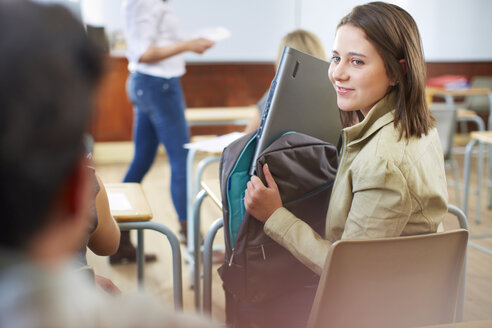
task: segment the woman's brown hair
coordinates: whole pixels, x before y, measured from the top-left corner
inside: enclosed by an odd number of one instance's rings
[[[397,82],[393,89],[397,94],[394,126],[399,129],[399,138],[426,135],[434,125],[434,119],[427,105],[425,97],[426,68],[420,35],[416,23],[409,13],[399,6],[382,2],[373,2],[363,5],[357,6],[346,16],[340,22],[337,29],[342,25],[349,24],[361,28],[365,33],[368,40],[374,45],[384,62],[388,76]],[[354,116],[360,114],[356,112],[341,112],[342,121],[347,127],[352,122],[356,121]]]

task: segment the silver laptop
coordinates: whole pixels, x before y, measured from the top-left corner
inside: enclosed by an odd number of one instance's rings
[[[300,132],[337,145],[341,130],[341,125],[335,91],[329,79],[328,74],[329,63],[325,61],[302,52],[290,47],[285,47],[281,59],[277,73],[272,83],[257,133],[257,143],[249,173],[254,174],[256,161],[261,152],[267,148],[271,143],[283,134],[291,131]]]

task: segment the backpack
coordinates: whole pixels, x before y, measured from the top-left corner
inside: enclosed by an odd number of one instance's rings
[[[306,285],[317,285],[319,277],[299,261],[288,251],[265,234],[263,230],[263,223],[257,220],[244,210],[244,193],[250,177],[248,172],[256,144],[256,132],[251,132],[230,144],[222,153],[219,166],[224,226],[225,245],[226,251],[224,264],[218,269],[226,295],[231,295],[251,303],[261,302]],[[259,178],[265,183],[262,168],[266,162],[279,188],[283,205],[295,215],[307,223],[320,235],[324,235],[326,217],[330,196],[338,165],[338,157],[336,147],[328,143],[302,133],[288,132],[280,137],[261,153],[256,163],[256,171]]]

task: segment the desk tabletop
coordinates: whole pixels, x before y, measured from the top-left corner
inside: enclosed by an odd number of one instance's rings
[[[111,214],[119,222],[148,221],[152,219],[152,212],[140,184],[138,183],[104,183],[108,196]]]
[[[219,179],[208,179],[201,182],[201,186],[206,192],[213,201],[216,206],[221,210],[222,210],[221,194],[220,189],[220,183]]]
[[[243,106],[239,107],[203,107],[187,108],[185,111],[185,116],[188,122],[195,123],[203,123],[210,122],[219,123],[239,121],[248,121],[252,119],[257,116],[258,110],[256,106]]]
[[[475,139],[485,143],[492,144],[492,131],[472,131],[470,137],[473,139]]]
[[[463,96],[484,95],[488,95],[492,92],[491,89],[487,88],[469,88],[465,89],[449,90],[440,88],[432,87],[426,87],[426,92],[427,96],[439,95],[443,95],[458,96],[456,97]]]

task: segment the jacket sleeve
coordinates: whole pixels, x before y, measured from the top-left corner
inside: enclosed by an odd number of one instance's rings
[[[411,198],[405,178],[399,169],[393,162],[375,158],[372,162],[362,168],[363,172],[354,173],[352,180],[353,184],[353,196],[350,209],[345,224],[342,239],[362,239],[399,236],[408,221],[411,210]],[[288,250],[305,265],[320,276],[332,242],[323,238],[318,234],[307,224],[295,216],[285,208],[280,208],[272,214],[265,224],[264,229],[265,233]],[[330,206],[337,205],[330,202]]]
[[[352,187],[353,197],[352,202],[345,225],[342,239],[362,239],[379,238],[400,236],[409,219],[412,212],[412,200],[405,176],[394,162],[390,160],[376,158],[361,168],[359,172],[354,172],[352,179]]]
[[[276,210],[270,217],[265,224],[264,229],[265,233],[293,254],[301,262],[320,276],[328,253],[332,243],[324,239],[318,234],[306,223],[295,216],[285,208],[282,207]]]

